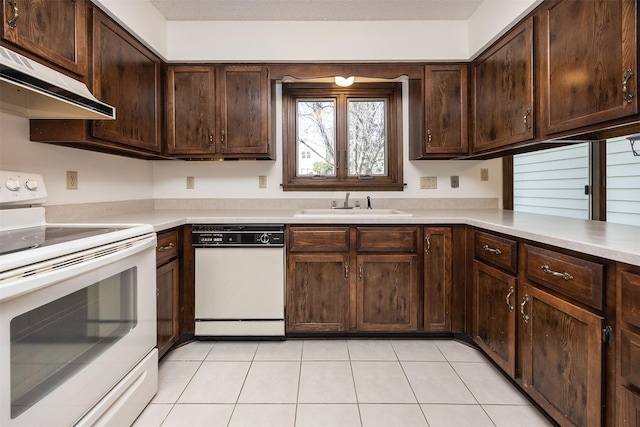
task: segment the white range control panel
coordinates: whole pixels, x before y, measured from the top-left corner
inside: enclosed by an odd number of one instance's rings
[[[37,174],[11,171],[0,171],[0,206],[26,206],[45,203],[47,199],[47,192],[41,175]]]

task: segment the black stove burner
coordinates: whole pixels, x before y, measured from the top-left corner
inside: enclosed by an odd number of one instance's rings
[[[120,230],[123,228],[87,227],[65,226],[40,226],[0,232],[0,255],[6,254],[53,245],[116,231]]]

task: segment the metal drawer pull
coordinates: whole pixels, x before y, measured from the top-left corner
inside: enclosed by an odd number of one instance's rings
[[[623,77],[622,89],[623,93],[624,100],[628,103],[632,103],[633,102],[634,94],[630,93],[628,89],[628,83],[631,78],[634,74],[632,70],[628,69]]]
[[[542,270],[547,274],[548,274],[552,275],[556,277],[560,277],[567,281],[572,280],[575,278],[570,274],[566,272],[564,273],[556,272],[550,269],[551,268],[547,265],[542,265]]]
[[[349,266],[346,262],[344,265],[345,275],[344,279],[347,280],[348,280],[349,276]]]
[[[530,317],[524,311],[525,304],[526,305],[529,301],[529,296],[527,295],[525,295],[521,304],[520,305],[520,312],[524,321],[524,323],[528,323]]]
[[[425,238],[427,245],[425,252],[426,254],[430,254],[431,252],[431,246],[430,239],[430,235],[426,235]]]
[[[164,246],[158,247],[158,252],[164,252],[166,250],[174,249],[175,245],[174,243],[170,243],[168,246]]]
[[[491,248],[487,245],[485,244],[483,247],[484,250],[490,252],[490,253],[495,255],[499,255],[502,253],[500,249],[497,249]]]
[[[19,10],[16,4],[16,0],[9,0],[9,4],[11,5],[12,9],[13,16],[7,19],[6,21],[9,26],[11,29],[15,29],[17,25],[17,21],[19,17],[19,13],[18,15]]]
[[[515,292],[515,291],[514,287],[510,287],[506,296],[506,303],[509,308],[509,312],[513,312],[515,309],[515,308],[510,302],[510,298]]]
[[[363,265],[361,264],[359,264],[358,268],[358,272],[359,276],[358,277],[358,281],[362,281],[363,277]]]

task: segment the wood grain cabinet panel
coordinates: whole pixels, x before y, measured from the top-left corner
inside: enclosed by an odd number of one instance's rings
[[[634,0],[557,0],[545,2],[539,14],[539,25],[540,92],[544,134],[550,134],[596,124],[638,113],[637,85],[638,63],[637,18],[638,1]]]
[[[601,426],[603,421],[603,347],[602,338],[603,318],[525,283],[522,287],[519,320],[522,332],[520,343],[522,359],[521,373],[524,387],[531,397],[535,400],[562,426]]]
[[[636,274],[632,272],[623,271],[620,275],[620,293],[621,297],[619,307],[621,321],[625,322],[635,327],[640,328],[640,274]]]
[[[179,319],[180,315],[179,308],[179,294],[180,290],[179,283],[179,261],[176,259],[157,268],[156,278],[157,298],[157,338],[158,358],[162,357],[178,339],[180,331]]]
[[[514,240],[479,231],[475,231],[474,248],[475,257],[487,263],[498,267],[515,274],[517,267],[517,242]]]
[[[533,18],[528,18],[507,34],[504,38],[474,61],[472,68],[473,90],[473,154],[502,147],[532,139],[534,135],[534,121],[533,26]]]
[[[618,264],[617,285],[617,300],[616,365],[617,369],[616,382],[616,410],[617,426],[628,427],[640,427],[640,267]]]
[[[451,331],[452,315],[452,278],[453,250],[452,229],[448,227],[425,227],[423,231],[424,238],[423,279],[424,298],[423,311],[423,327],[425,331]]]
[[[617,427],[636,427],[640,426],[640,394],[633,392],[625,387],[619,387],[617,392],[618,402],[618,410],[617,414],[618,420]]]
[[[349,327],[349,305],[350,299],[349,266],[349,254],[300,254],[296,253],[288,255],[287,282],[287,332],[347,331]]]
[[[87,76],[88,65],[86,4],[84,0],[60,0],[56,1],[40,0],[2,0],[2,44],[8,47],[18,46],[26,56],[34,56],[39,59],[43,59],[81,77]]]
[[[418,309],[418,274],[417,256],[412,254],[380,254],[372,255],[366,254],[357,256],[357,327],[359,331],[403,331],[408,332],[417,331]]]
[[[473,326],[472,335],[475,342],[507,373],[513,378],[515,377],[516,363],[516,278],[493,267],[484,264],[478,261],[474,261],[473,268],[473,281],[474,285],[473,298]]]
[[[409,97],[410,107],[410,159],[448,158],[468,154],[468,123],[467,119],[468,111],[468,70],[466,65],[447,64],[424,66],[424,80],[411,80]]]
[[[418,227],[403,227],[387,226],[385,227],[356,227],[357,243],[357,251],[362,252],[382,252],[386,253],[403,252],[415,253],[417,251],[418,239]]]
[[[288,229],[288,238],[287,249],[291,252],[348,252],[350,248],[350,227],[313,227],[295,226]]]
[[[167,154],[174,156],[181,157],[212,155],[216,154],[215,133],[215,66],[169,66],[167,80]]]
[[[604,265],[530,245],[524,244],[523,252],[525,267],[525,275],[527,279],[545,286],[583,303],[587,304],[599,310],[603,310],[604,302],[603,294],[604,280]]]

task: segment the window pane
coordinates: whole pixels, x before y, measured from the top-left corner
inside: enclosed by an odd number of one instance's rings
[[[336,176],[335,157],[336,145],[335,128],[336,118],[335,120],[336,109],[334,100],[297,100],[297,144],[296,148],[297,158],[297,176],[321,175]]]
[[[606,216],[607,222],[627,224],[640,226],[640,156],[633,156],[629,140],[625,138],[615,138],[607,141],[606,148],[607,187]],[[640,143],[635,143],[636,151],[640,148]]]
[[[348,176],[371,175],[385,176],[387,172],[385,106],[385,100],[350,100],[348,108]]]
[[[514,211],[520,211],[562,216],[585,219],[589,219],[590,207],[589,195],[585,195],[585,186],[589,184],[589,143],[582,143],[518,155],[514,155],[514,172],[513,183]]]

